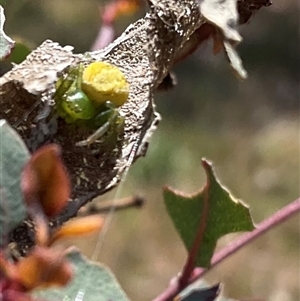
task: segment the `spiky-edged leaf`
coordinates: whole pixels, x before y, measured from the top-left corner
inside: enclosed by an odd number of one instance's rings
[[[188,251],[190,251],[195,248],[195,241],[198,241],[197,253],[195,262],[196,266],[208,267],[218,239],[224,235],[232,232],[247,231],[253,230],[254,226],[250,215],[249,208],[241,202],[234,198],[227,189],[220,184],[213,171],[211,164],[207,161],[203,159],[202,164],[206,171],[207,181],[203,189],[199,192],[193,195],[186,195],[167,188],[164,191],[164,198],[167,209],[170,216]]]

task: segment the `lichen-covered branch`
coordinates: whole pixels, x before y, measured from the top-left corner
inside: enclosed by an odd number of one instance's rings
[[[160,115],[156,112],[153,97],[158,86],[168,74],[174,62],[178,59],[179,51],[191,41],[194,33],[205,23],[211,23],[216,29],[228,49],[240,39],[236,30],[238,13],[233,9],[233,16],[230,12],[236,4],[236,0],[219,1],[189,0],[149,0],[149,10],[145,17],[130,25],[119,38],[102,50],[81,54],[74,54],[72,45],[63,47],[57,43],[47,40],[29,55],[25,61],[0,78],[1,109],[0,118],[6,119],[21,135],[28,147],[32,151],[49,142],[59,143],[63,152],[63,160],[69,172],[72,183],[72,198],[64,214],[53,221],[53,225],[63,222],[76,214],[79,208],[94,197],[104,193],[117,185],[126,169],[140,156],[145,155],[150,138],[160,119]],[[56,115],[54,97],[56,80],[78,64],[87,65],[95,61],[104,61],[115,65],[125,74],[130,88],[128,101],[119,108],[119,113],[125,120],[123,132],[112,139],[108,135],[87,146],[79,146],[75,144],[91,135],[91,130],[67,123]],[[238,0],[238,10],[243,20],[249,20],[249,13],[258,9],[265,4],[266,0]],[[219,8],[218,15],[225,16],[220,22],[213,17],[215,8]],[[12,239],[17,242],[20,237],[16,236]]]

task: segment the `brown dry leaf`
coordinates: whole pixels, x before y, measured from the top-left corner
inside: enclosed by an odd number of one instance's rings
[[[78,218],[71,220],[66,223],[53,233],[53,234],[50,240],[50,245],[59,239],[64,238],[84,235],[99,231],[102,229],[104,223],[104,219],[100,216],[98,215],[94,215],[96,216],[89,216]]]
[[[0,254],[0,297],[1,301],[42,301],[42,299],[34,299],[29,295],[27,293],[28,290],[24,286],[20,281],[18,266],[5,258],[4,254]]]
[[[51,249],[36,246],[33,250],[28,257],[21,260],[17,263],[17,267],[19,275],[19,280],[28,290],[39,287],[62,286],[66,285],[70,280],[72,276],[72,269],[71,265],[65,258],[61,252],[55,251]]]
[[[237,30],[238,20],[239,16],[237,8],[237,0],[199,0],[200,9],[201,13],[206,20],[210,23],[214,25],[219,33],[220,33],[218,38],[214,40],[214,53],[219,52],[221,48],[224,48],[226,56],[234,73],[238,78],[243,80],[247,78],[247,73],[243,66],[240,58],[235,50],[236,45],[237,45],[243,40]],[[221,47],[221,42],[223,43],[223,47]]]
[[[23,192],[25,200],[29,205],[38,201],[41,205],[46,215],[52,217],[62,211],[68,201],[70,194],[70,182],[65,168],[60,158],[60,147],[54,144],[49,144],[34,152],[31,158],[24,168],[21,180],[21,188]]]
[[[0,276],[1,276],[5,275],[7,278],[11,278],[13,279],[17,277],[17,271],[14,264],[7,260],[6,259],[3,253],[1,251],[0,258]]]

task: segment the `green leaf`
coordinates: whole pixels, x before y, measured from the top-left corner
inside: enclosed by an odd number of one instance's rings
[[[100,301],[116,300],[117,301],[129,301],[129,300],[120,286],[108,268],[99,264],[94,263],[85,259],[77,250],[72,250],[67,256],[70,261],[74,264],[75,274],[70,284],[65,287],[54,289],[37,290],[32,294],[36,297],[44,298],[50,300],[62,300],[66,301],[77,300]]]
[[[208,267],[218,239],[224,235],[232,232],[247,231],[252,231],[254,227],[248,207],[241,202],[235,199],[225,187],[223,187],[215,176],[210,163],[202,159],[202,164],[206,172],[207,180],[206,184],[202,190],[193,195],[187,195],[174,191],[169,188],[164,188],[164,200],[169,214],[188,251],[195,250],[195,241],[200,242],[199,246],[196,247],[195,264],[202,267]]]
[[[14,41],[10,38],[4,33],[3,28],[5,20],[4,10],[2,6],[0,4],[0,60],[8,56],[11,52],[14,46]]]
[[[14,49],[12,51],[8,59],[10,62],[18,64],[22,62],[27,56],[31,51],[30,47],[28,42],[25,42],[21,40],[20,41],[16,40]]]
[[[29,158],[29,153],[23,141],[15,130],[14,131],[5,120],[0,120],[0,245],[2,246],[6,241],[8,233],[26,217],[26,210],[20,187],[20,180],[22,168]]]

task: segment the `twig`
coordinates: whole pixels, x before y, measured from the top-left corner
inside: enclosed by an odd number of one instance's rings
[[[130,196],[132,197],[128,197],[118,200],[112,205],[111,204],[103,206],[103,205],[98,206],[94,204],[93,204],[88,208],[81,213],[82,212],[79,212],[79,216],[85,216],[97,214],[102,214],[110,212],[113,207],[114,211],[118,211],[135,207],[138,208],[142,207],[145,203],[145,199],[139,196]]]
[[[201,246],[206,229],[208,215],[209,209],[209,200],[208,202],[209,196],[209,191],[210,183],[209,176],[207,173],[207,182],[203,190],[204,201],[203,204],[203,212],[201,217],[200,218],[200,223],[199,223],[195,239],[192,247],[190,251],[186,262],[182,272],[179,278],[179,286],[182,288],[186,287],[190,278],[192,275],[195,268],[197,256],[199,252],[199,249]],[[205,168],[206,163],[204,160],[202,163],[204,167]]]

